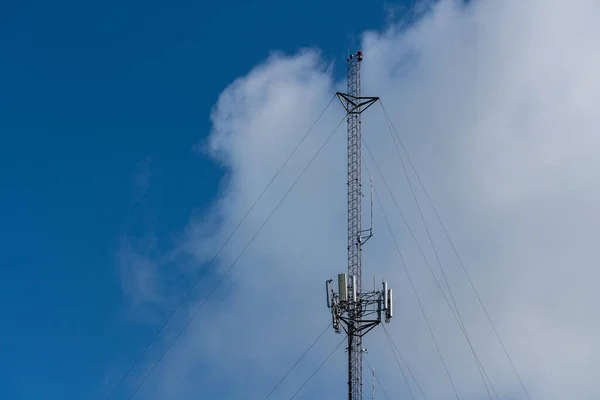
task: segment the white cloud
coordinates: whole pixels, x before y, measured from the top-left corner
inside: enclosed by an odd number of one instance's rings
[[[150,317],[148,306],[150,305],[154,308],[159,307],[164,303],[165,299],[161,290],[162,283],[161,283],[158,263],[152,253],[153,245],[151,239],[137,240],[124,236],[121,241],[117,256],[122,286],[122,289],[130,301],[134,312],[133,315],[142,313],[144,318]]]
[[[594,17],[600,14],[600,4],[594,1],[479,1],[464,5],[444,0],[408,29],[391,28],[364,34],[363,94],[380,95],[452,235],[513,358],[534,399],[595,399],[598,344],[600,321],[596,312],[595,229],[598,225],[598,132],[600,117],[593,106],[600,102],[600,56],[596,50],[600,32]],[[220,398],[262,398],[329,321],[324,298],[324,280],[345,269],[345,143],[344,124],[245,253],[223,287],[198,316],[143,392],[163,398],[186,398],[201,391],[218,391]],[[228,235],[341,83],[333,81],[331,69],[318,52],[307,50],[293,56],[275,55],[224,90],[212,114],[213,127],[209,149],[231,171],[220,199],[215,204],[212,219],[191,221],[185,248],[204,262]],[[430,399],[453,397],[381,215],[376,210],[375,237],[365,246],[365,286],[374,275],[386,277],[396,290],[396,319],[388,327]],[[470,353],[370,161],[369,166],[460,394],[467,398],[486,398]],[[432,233],[473,341],[500,396],[525,397],[437,226]],[[218,268],[224,273],[343,115],[338,104],[323,119],[221,255]],[[379,107],[370,108],[364,118],[364,135],[434,268],[434,261]],[[380,328],[365,341],[388,393],[400,395],[405,390]],[[339,352],[298,398],[328,398],[325,394],[345,391],[343,352]],[[277,399],[293,393],[340,338],[331,332],[280,389]]]

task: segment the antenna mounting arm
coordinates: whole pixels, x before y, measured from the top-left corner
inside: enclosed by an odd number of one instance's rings
[[[379,100],[379,97],[372,97],[356,96],[338,92],[336,94],[342,103],[348,115],[349,114],[360,114],[372,105]]]

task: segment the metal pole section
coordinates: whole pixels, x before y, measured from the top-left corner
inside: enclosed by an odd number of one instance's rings
[[[347,120],[348,162],[347,174],[348,174],[348,274],[350,285],[357,285],[350,288],[350,293],[356,293],[358,297],[349,302],[348,347],[348,374],[349,400],[362,400],[362,336],[359,329],[359,323],[362,311],[359,304],[362,290],[362,245],[361,241],[362,231],[362,205],[361,134],[361,110],[348,114]],[[360,97],[360,57],[350,56],[347,61],[347,94],[356,98]],[[352,109],[353,105],[348,102],[347,108]]]

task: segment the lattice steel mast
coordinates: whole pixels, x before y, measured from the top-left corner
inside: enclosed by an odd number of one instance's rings
[[[392,296],[391,289],[387,289],[387,283],[383,282],[382,290],[362,291],[362,246],[372,235],[372,226],[366,230],[362,230],[362,167],[361,162],[362,136],[361,113],[377,101],[379,97],[361,97],[360,92],[360,64],[363,58],[361,51],[349,56],[347,60],[347,93],[336,93],[347,111],[348,141],[348,274],[342,273],[338,275],[338,293],[332,289],[332,279],[326,282],[327,304],[331,308],[335,332],[340,333],[340,325],[348,335],[348,400],[362,400],[362,337],[381,322],[381,316],[384,312],[387,323],[392,316]]]

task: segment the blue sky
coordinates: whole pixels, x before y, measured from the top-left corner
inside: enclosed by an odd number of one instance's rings
[[[133,361],[158,327],[157,321],[146,323],[132,315],[128,299],[123,295],[116,258],[122,235],[137,237],[151,230],[160,244],[184,227],[193,211],[205,207],[215,196],[222,171],[209,160],[191,149],[209,133],[209,113],[221,91],[237,77],[246,73],[273,50],[292,52],[304,46],[316,46],[341,69],[347,48],[357,44],[360,32],[384,26],[390,5],[382,1],[348,1],[334,6],[326,2],[308,0],[297,4],[277,1],[246,2],[140,1],[9,1],[0,3],[0,209],[2,256],[0,263],[0,304],[4,304],[0,328],[0,399],[102,399],[105,369],[117,361],[124,365]]]

